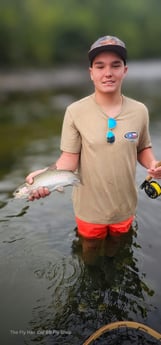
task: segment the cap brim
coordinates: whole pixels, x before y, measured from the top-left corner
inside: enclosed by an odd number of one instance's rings
[[[127,52],[125,48],[118,45],[108,45],[104,46],[101,46],[94,49],[90,51],[89,50],[88,56],[91,64],[92,64],[95,57],[99,54],[103,52],[113,52],[120,56],[120,57],[124,62],[126,65],[127,53]]]

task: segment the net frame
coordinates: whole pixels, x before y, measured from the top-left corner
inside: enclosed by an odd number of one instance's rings
[[[84,345],[89,345],[94,341],[104,334],[105,333],[114,330],[126,328],[129,329],[133,329],[141,331],[149,335],[156,340],[157,340],[161,342],[161,333],[158,332],[146,325],[141,323],[130,321],[117,321],[103,326],[94,332],[83,344]]]

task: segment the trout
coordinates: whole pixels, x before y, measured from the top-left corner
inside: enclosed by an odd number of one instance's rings
[[[64,191],[64,187],[71,186],[78,186],[80,182],[80,178],[79,178],[78,174],[74,173],[71,171],[65,170],[47,169],[47,170],[41,173],[34,177],[34,181],[31,185],[26,182],[21,185],[14,191],[13,196],[17,199],[19,199],[28,198],[32,191],[37,189],[41,187],[45,187],[49,189],[50,192],[57,191],[62,192]]]

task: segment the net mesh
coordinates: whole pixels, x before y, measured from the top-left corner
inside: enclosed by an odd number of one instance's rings
[[[123,326],[121,326],[116,324],[116,326],[111,329],[106,328],[102,328],[102,332],[101,333],[101,329],[95,332],[83,345],[161,345],[161,334],[158,333],[148,327],[144,326],[144,328],[138,325],[139,326],[131,327],[127,325]]]

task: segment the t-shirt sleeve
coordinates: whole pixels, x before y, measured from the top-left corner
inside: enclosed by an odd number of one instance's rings
[[[79,131],[77,127],[73,118],[73,116],[68,107],[65,113],[62,129],[61,138],[60,149],[63,151],[73,153],[80,153],[81,149],[81,136]]]

